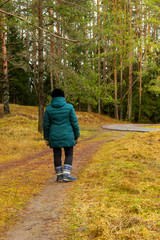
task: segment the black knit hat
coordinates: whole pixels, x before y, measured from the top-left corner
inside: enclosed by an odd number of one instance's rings
[[[52,98],[57,97],[65,97],[64,91],[60,89],[57,88],[53,90],[51,94]]]

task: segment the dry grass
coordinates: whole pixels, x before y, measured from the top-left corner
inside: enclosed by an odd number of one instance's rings
[[[14,112],[5,117],[0,119],[0,136],[1,140],[0,145],[0,153],[1,151],[0,163],[2,164],[3,162],[16,160],[17,161],[19,160],[26,155],[36,153],[40,148],[44,148],[45,146],[42,134],[38,133],[37,132],[38,125],[37,120],[37,108],[35,107],[27,107],[16,105],[11,105],[11,112]]]
[[[38,126],[38,107],[31,107],[15,105],[10,105],[11,110],[11,114],[3,117],[2,105],[0,105],[0,145],[0,167],[3,171],[0,177],[0,230],[0,234],[6,230],[11,225],[15,222],[19,211],[23,209],[30,198],[39,191],[53,172],[53,164],[51,164],[52,154],[50,153],[44,156],[32,158],[36,153],[43,151],[46,147],[43,139],[43,135],[37,132]],[[76,112],[79,120],[81,132],[81,139],[83,139],[94,134],[99,129],[99,125],[108,120],[111,121],[111,119],[104,117],[99,117],[95,114],[80,113]],[[8,169],[4,169],[4,165],[8,167]],[[30,159],[29,162],[25,161],[26,159]],[[17,165],[12,166],[13,162]]]
[[[8,227],[9,225],[14,223],[18,214],[19,210],[23,209],[29,198],[35,194],[45,182],[47,178],[51,175],[51,168],[47,168],[51,165],[42,158],[38,158],[32,159],[27,163],[25,159],[34,155],[40,151],[45,148],[42,134],[37,132],[38,125],[37,120],[38,111],[36,107],[27,107],[16,105],[11,105],[11,114],[0,119],[0,150],[1,154],[0,159],[0,166],[2,172],[0,178],[0,223],[0,233],[4,232]],[[15,162],[14,166],[11,165]]]
[[[68,239],[81,240],[79,239],[90,240],[96,239],[99,240],[115,240],[126,239],[151,240],[156,240],[160,239],[160,152],[160,132],[154,133],[129,133],[124,137],[113,142],[105,144],[101,150],[96,153],[91,164],[84,171],[72,190],[72,196],[69,201],[66,211],[68,216],[63,223],[67,230]]]

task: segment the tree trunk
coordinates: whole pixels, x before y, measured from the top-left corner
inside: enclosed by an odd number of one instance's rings
[[[54,49],[53,51],[54,47],[54,37],[52,36],[50,36],[50,78],[51,92],[53,91],[53,53]],[[50,20],[52,17],[52,11],[50,7],[49,12]]]
[[[123,56],[121,51],[120,57],[120,119],[122,122],[123,118]],[[121,50],[122,51],[123,44],[122,35],[123,37],[122,31],[120,28],[120,42]],[[120,27],[122,23],[122,5],[121,0],[120,1],[120,14],[121,12],[120,19]]]
[[[4,114],[6,115],[10,113],[9,100],[9,87],[8,74],[8,70],[7,53],[5,37],[5,19],[4,15],[0,15],[2,16],[1,21],[1,40],[2,54],[2,58],[3,64],[2,62],[3,76],[3,92],[4,108]]]
[[[132,1],[130,0],[130,23],[129,30],[130,34],[129,49],[129,86],[128,101],[128,117],[129,121],[131,121],[132,115],[132,35],[131,37],[132,33]]]
[[[37,65],[36,67],[37,63],[36,65],[37,59],[37,55],[36,57],[37,53],[36,40],[36,29],[33,29],[33,34],[32,32],[33,36],[33,54],[32,58],[33,64],[33,83],[34,89],[37,95],[38,95],[37,84]],[[36,14],[36,11],[35,10],[37,6],[38,5],[34,4],[34,0],[32,0],[32,4],[33,18]]]
[[[95,15],[94,14],[95,2],[94,1],[96,0],[93,0],[93,17],[92,15],[93,21],[93,29],[92,27],[93,33],[93,41],[95,44]],[[95,59],[96,53],[96,47],[94,47],[93,54],[93,68],[96,72],[96,63]]]
[[[98,11],[97,15],[97,19],[98,31],[98,87],[100,90],[101,75],[101,69],[100,54],[100,13],[99,4],[99,0],[97,0],[97,13]],[[98,106],[98,113],[101,114],[101,108],[100,97],[99,95]]]
[[[44,101],[43,84],[43,30],[41,29],[39,29],[39,34],[38,51],[38,71],[39,89],[39,118],[38,127],[38,131],[41,132],[43,131],[43,126],[44,108]],[[39,26],[40,28],[44,27],[42,25],[43,18],[42,20],[42,6],[43,0],[38,0],[38,12]]]
[[[139,89],[139,122],[141,118],[141,111],[142,95],[142,0],[140,2],[140,80],[139,84],[140,82]]]
[[[105,84],[106,80],[106,49],[107,41],[105,31],[104,34],[104,39],[103,54],[104,54],[103,61],[103,81]],[[103,3],[103,12],[105,15],[105,3]],[[105,16],[104,14],[103,27],[105,24],[105,20],[106,22]],[[102,28],[105,29],[105,27]]]
[[[36,35],[36,31],[34,28],[33,35],[33,83],[36,94],[38,94],[37,87],[37,74],[36,59],[37,61],[36,52],[37,52],[36,45],[36,39],[35,41]]]
[[[26,53],[27,65],[27,69],[28,83],[28,90],[29,92],[30,84],[30,78],[29,69],[30,71],[29,62],[30,58],[29,47],[29,33],[27,28],[26,30]],[[28,0],[27,1],[26,3],[27,5],[26,18],[28,22],[28,11],[29,9],[28,4]]]
[[[58,60],[59,62],[60,56],[60,40],[58,37],[56,40],[56,57]],[[59,15],[56,11],[56,29],[57,33],[55,34],[59,35],[60,33],[60,24],[59,19]],[[56,88],[57,88],[59,84],[59,80],[56,74],[55,75],[55,84]],[[60,4],[59,3],[59,2],[60,1],[56,0],[56,5]]]
[[[138,16],[139,8],[137,4],[136,6],[137,20],[136,18],[137,22],[137,27],[136,31],[137,41],[137,63],[138,67],[137,65],[138,70],[137,68],[138,72],[140,68],[139,59],[139,20]]]
[[[117,96],[117,59],[115,54],[114,59],[114,79],[115,93],[115,100],[114,98],[115,102],[115,119],[118,120],[118,103],[117,99],[118,101]]]
[[[91,105],[89,102],[87,105],[87,111],[90,112],[91,112]],[[86,48],[85,52],[86,58],[86,63],[88,60],[88,48]],[[87,41],[87,23],[85,26],[85,38]]]
[[[115,104],[115,119],[118,120],[118,106],[117,91],[117,63],[116,48],[116,35],[114,35],[114,40],[113,38],[114,46],[114,78],[115,94],[115,100],[114,98]],[[116,17],[116,2],[117,4],[116,0],[114,0],[113,7],[113,11],[114,17],[115,19]],[[114,20],[116,25],[116,22],[114,18]]]

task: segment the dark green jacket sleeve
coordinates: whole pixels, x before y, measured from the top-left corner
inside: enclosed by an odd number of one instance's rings
[[[50,124],[50,120],[49,115],[47,109],[45,112],[43,123],[43,128],[44,136],[44,140],[49,140],[49,136]]]
[[[78,120],[74,109],[73,106],[72,106],[70,114],[70,121],[74,132],[75,138],[76,139],[80,137],[80,132],[78,122]]]

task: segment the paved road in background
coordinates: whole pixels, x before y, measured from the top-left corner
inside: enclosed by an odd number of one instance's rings
[[[102,128],[105,129],[119,131],[124,131],[139,132],[147,132],[156,131],[160,131],[160,128],[155,128],[145,127],[141,127],[144,126],[149,126],[145,124],[144,125],[142,124],[137,125],[139,124],[111,124],[109,125],[103,125]]]

